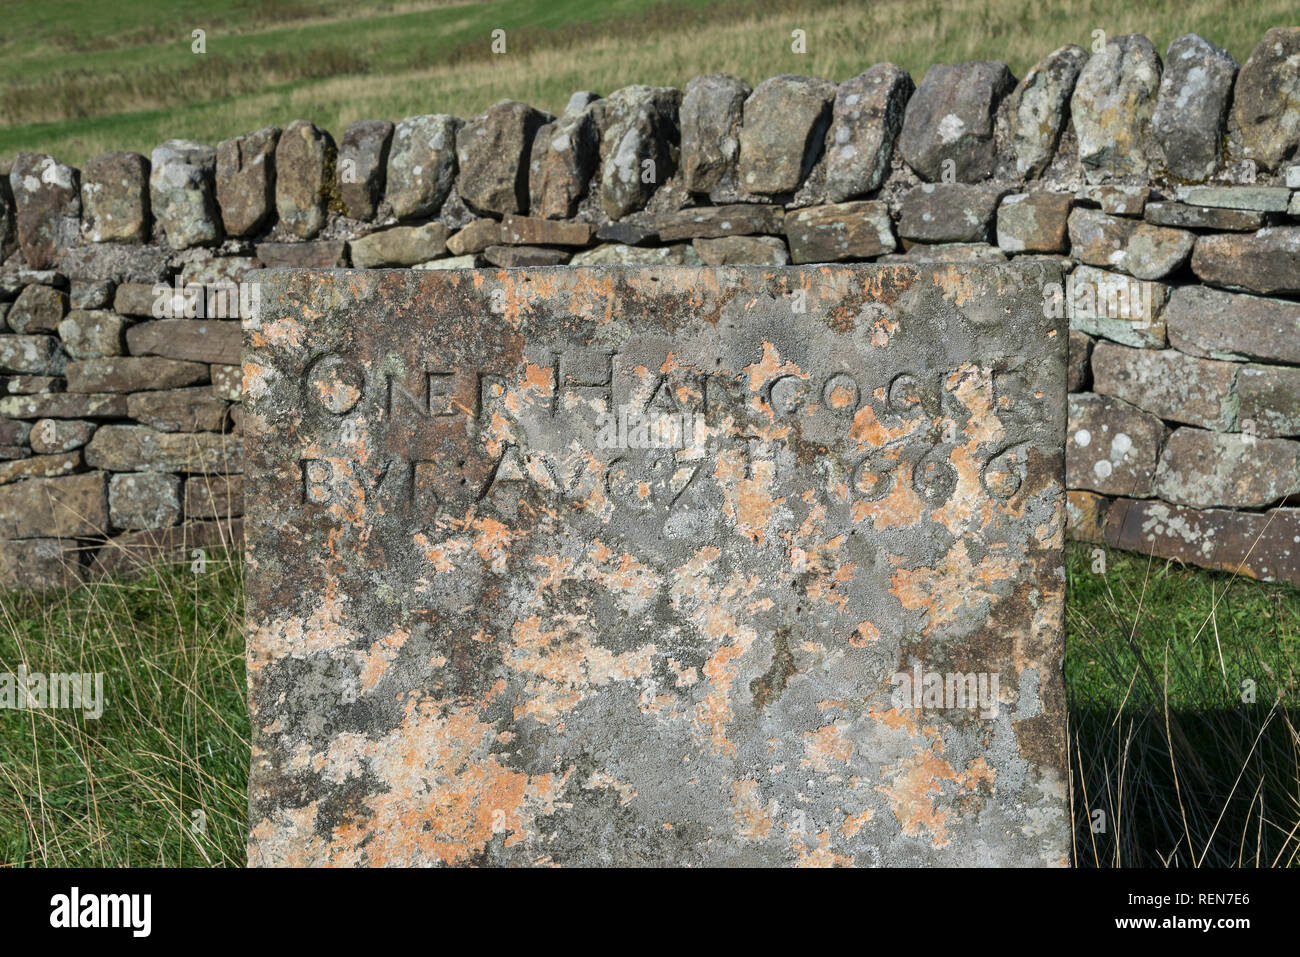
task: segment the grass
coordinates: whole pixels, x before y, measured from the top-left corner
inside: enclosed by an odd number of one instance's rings
[[[272,123],[307,118],[339,135],[354,120],[443,111],[469,116],[501,98],[516,98],[557,113],[575,89],[606,92],[634,82],[682,86],[696,73],[729,71],[755,82],[781,72],[813,74],[841,81],[884,59],[896,62],[919,78],[931,63],[1005,59],[1019,76],[1050,50],[1070,42],[1091,46],[1094,30],[1146,33],[1162,52],[1175,36],[1199,31],[1243,61],[1269,26],[1295,25],[1294,1],[1152,0],[1080,0],[1060,6],[1016,0],[883,0],[870,4],[815,0],[794,4],[773,0],[511,0],[416,0],[393,2],[326,0],[138,0],[92,5],[74,0],[8,0],[0,46],[0,153],[35,149],[78,164],[107,149],[127,149],[147,153],[163,139],[181,135],[210,143]],[[193,29],[206,30],[206,54],[191,53]],[[492,30],[506,30],[506,53],[491,52]],[[793,29],[806,31],[806,54],[790,49]]]
[[[1294,705],[1300,661],[1300,590],[1105,550],[1106,573],[1095,573],[1092,546],[1069,546],[1066,659],[1076,860],[1083,866],[1294,866],[1300,862],[1300,742]],[[154,567],[139,579],[93,583],[60,593],[0,596],[0,673],[17,669],[105,672],[110,706],[97,722],[70,711],[0,712],[0,866],[243,866],[246,815],[245,792],[249,750],[243,667],[241,561],[236,554],[210,556],[205,574],[193,575],[188,564]],[[1255,703],[1241,702],[1242,680],[1255,681]],[[1097,810],[1104,812],[1104,831],[1093,832]],[[203,811],[204,829],[197,828],[194,811]]]

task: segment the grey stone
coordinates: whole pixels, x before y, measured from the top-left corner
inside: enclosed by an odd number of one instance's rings
[[[1181,426],[1168,437],[1160,461],[1155,490],[1159,497],[1174,504],[1200,508],[1219,506],[1246,508],[1264,507],[1300,491],[1300,442],[1284,439],[1266,439]]]
[[[73,310],[58,324],[58,334],[68,355],[74,359],[84,359],[120,355],[122,351],[122,336],[124,320],[115,313],[105,310]]]
[[[1089,183],[1096,183],[1128,176],[1145,176],[1150,168],[1146,148],[1151,136],[1151,123],[1161,79],[1161,61],[1147,37],[1131,34],[1110,39],[1101,52],[1090,57],[1080,72],[1071,101],[1072,120],[1078,140],[1079,158]]]
[[[1039,191],[1009,195],[1003,198],[997,212],[996,233],[998,246],[1004,251],[1012,253],[1057,253],[1067,251],[1067,224],[1072,204],[1070,194]]]
[[[684,244],[656,247],[641,247],[609,242],[574,254],[569,263],[574,266],[639,265],[701,265],[702,261],[690,244]]]
[[[600,225],[596,230],[595,239],[601,242],[612,243],[636,246],[651,245],[657,243],[660,238],[658,232],[650,226],[628,222],[613,222]]]
[[[58,249],[77,244],[80,232],[81,207],[79,172],[48,155],[23,151],[17,154],[8,175],[10,190],[15,204],[14,217],[17,242],[28,267],[38,270],[47,269],[55,263]]]
[[[242,472],[240,440],[212,432],[161,432],[142,425],[126,425],[106,424],[99,428],[85,449],[85,459],[88,466],[115,472],[141,472],[162,471],[196,473]]]
[[[556,219],[567,219],[577,212],[581,200],[587,195],[590,181],[599,164],[600,150],[600,132],[593,109],[584,109],[575,113],[568,112],[557,120],[540,126],[533,139],[528,168],[529,212],[535,216]]]
[[[347,242],[339,240],[318,240],[311,242],[279,243],[258,243],[257,248],[257,259],[267,268],[333,268],[348,266]]]
[[[365,221],[374,219],[383,196],[387,163],[394,127],[391,122],[379,120],[365,120],[352,123],[345,132],[339,144],[337,175],[337,187],[343,204],[350,217]]]
[[[111,280],[79,280],[72,283],[69,294],[69,304],[72,309],[98,309],[111,307],[115,287],[115,283]]]
[[[932,263],[942,262],[955,263],[972,263],[1005,262],[1008,258],[998,247],[982,243],[953,243],[923,244],[919,243],[914,245],[903,254],[890,254],[879,257],[877,262]]]
[[[332,136],[326,131],[305,120],[295,120],[280,135],[275,151],[276,176],[275,181],[276,210],[280,221],[290,232],[303,239],[310,239],[317,235],[325,224],[329,197],[334,181],[337,150]]]
[[[23,419],[57,418],[62,419],[117,419],[127,417],[127,399],[125,395],[108,393],[93,394],[47,393],[42,394],[16,395],[0,399],[0,417]],[[0,344],[0,359],[3,353],[3,344]]]
[[[200,363],[153,357],[126,356],[79,360],[68,363],[65,373],[67,378],[67,391],[71,393],[105,393],[174,388],[200,383],[207,380],[207,367]]]
[[[388,156],[386,175],[386,199],[396,217],[402,219],[436,216],[450,191],[456,174],[456,137],[464,121],[444,113],[403,118],[396,124]]]
[[[1166,324],[1164,308],[1171,289],[1163,283],[1144,281],[1086,266],[1079,266],[1071,272],[1064,290],[1063,306],[1068,315],[1071,328],[1132,346],[1144,348],[1164,348],[1166,341]]]
[[[108,491],[110,523],[117,529],[153,529],[173,525],[180,519],[180,478],[174,474],[155,472],[117,474],[110,477]]]
[[[0,335],[0,372],[40,375],[57,375],[62,374],[67,356],[61,351],[58,340],[51,336],[39,335]]]
[[[1226,120],[1239,63],[1225,51],[1197,34],[1189,34],[1173,40],[1167,51],[1152,121],[1152,131],[1163,154],[1166,168],[1171,175],[1183,181],[1201,182],[1211,177],[1220,165]]]
[[[1094,184],[1082,186],[1076,193],[1075,200],[1079,205],[1098,207],[1104,213],[1111,215],[1141,217],[1152,191],[1148,186],[1134,185]]]
[[[1233,293],[1190,284],[1174,290],[1164,311],[1170,344],[1182,352],[1209,358],[1234,359],[1250,358],[1300,364],[1300,303]]]
[[[446,244],[447,250],[457,256],[481,252],[490,246],[501,244],[501,224],[498,220],[490,218],[481,218],[472,221],[447,239]]]
[[[1300,436],[1300,368],[1251,364],[1242,367],[1238,380],[1238,388],[1240,423],[1242,432],[1265,436]]]
[[[742,265],[752,264],[785,265],[789,263],[789,253],[783,240],[777,237],[761,236],[727,236],[729,237],[695,239],[692,245],[701,262],[707,266]]]
[[[63,292],[47,285],[34,284],[26,287],[9,310],[6,319],[10,329],[20,334],[33,334],[43,332],[55,332],[67,311],[69,297]]]
[[[425,270],[472,269],[481,265],[478,255],[473,254],[461,256],[454,256],[431,260],[415,265],[411,268]]]
[[[1284,187],[1230,186],[1226,187],[1197,187],[1189,189],[1180,197],[1185,202],[1195,206],[1264,212],[1286,212],[1292,191]]]
[[[797,190],[822,153],[836,90],[835,85],[819,78],[786,74],[772,77],[760,83],[746,100],[743,110],[738,171],[740,187],[749,194],[791,194]]]
[[[220,240],[222,233],[214,190],[216,151],[211,147],[190,140],[170,139],[154,149],[151,156],[150,200],[153,216],[165,235],[167,244],[174,249],[214,244]]]
[[[37,478],[0,486],[0,539],[91,537],[108,531],[106,477],[101,471],[50,478]]]
[[[744,80],[726,73],[695,76],[686,85],[680,108],[681,162],[686,188],[692,192],[708,194],[716,202],[734,201],[736,197],[741,128],[745,101],[753,91]]]
[[[352,264],[359,268],[390,266],[409,266],[432,259],[443,254],[446,249],[449,228],[439,221],[418,226],[405,227],[399,226],[372,233],[348,243]]]
[[[995,116],[1003,99],[1014,90],[1016,82],[1006,64],[999,62],[969,62],[960,64],[931,66],[909,101],[898,145],[903,159],[924,180],[934,182],[947,179],[944,174],[947,168],[956,182],[971,183],[986,179],[993,174],[995,163]]]
[[[1238,74],[1233,98],[1232,117],[1240,137],[1242,158],[1251,160],[1264,170],[1273,170],[1295,157],[1300,146],[1300,70],[1296,66],[1300,51],[1300,26],[1271,28],[1256,46]]]
[[[1088,209],[1078,208],[1071,213],[1068,221],[1072,256],[1079,261],[1128,273],[1140,279],[1151,280],[1162,279],[1182,267],[1192,253],[1196,237],[1187,231],[1155,226],[1145,222],[1121,217],[1114,217]]]
[[[784,231],[785,214],[781,206],[770,204],[732,204],[723,206],[690,207],[659,218],[653,224],[660,241],[671,242],[687,239],[764,234],[779,234]]]
[[[215,188],[225,232],[233,236],[245,236],[257,234],[268,224],[275,209],[276,174],[275,156],[281,133],[280,127],[268,126],[257,131],[220,142],[216,151]]]
[[[1087,51],[1076,45],[1067,45],[1052,52],[1033,66],[1009,97],[1007,113],[1009,164],[1019,178],[1032,179],[1040,177],[1054,158],[1061,133],[1066,125],[1067,109],[1080,71],[1088,58]]]
[[[1197,238],[1191,261],[1193,271],[1205,283],[1269,295],[1300,293],[1300,227],[1278,227],[1263,229],[1253,234],[1206,235]]]
[[[171,274],[170,251],[164,246],[148,245],[133,243],[114,243],[104,242],[61,249],[56,260],[61,271],[75,280],[90,281],[110,281],[114,283],[153,283],[166,280]]]
[[[881,63],[838,85],[833,105],[831,125],[827,134],[825,194],[827,201],[834,203],[864,196],[877,190],[888,175],[896,141],[901,130],[907,103],[915,89],[910,74],[892,63]]]
[[[126,343],[132,356],[160,356],[164,358],[209,364],[239,364],[242,345],[241,323],[234,320],[194,320],[177,318],[142,322],[132,325],[126,332]],[[157,385],[150,388],[168,388],[171,386]],[[177,382],[173,385],[189,384]]]
[[[856,201],[847,203],[807,208],[791,212],[785,219],[785,227],[793,263],[834,262],[849,259],[867,259],[893,251],[897,248],[887,204],[877,201]]]
[[[488,246],[483,252],[483,258],[491,264],[503,267],[548,266],[561,265],[569,259],[571,251],[551,248],[521,245],[514,246],[506,245]]]
[[[96,423],[83,420],[40,419],[31,424],[29,439],[33,453],[45,455],[71,452],[82,447],[87,443],[97,427]]]
[[[926,183],[912,189],[903,197],[898,225],[899,236],[906,240],[936,243],[982,243],[987,241],[1004,189],[956,183]]]
[[[456,149],[459,172],[456,184],[458,194],[471,210],[480,214],[527,213],[529,204],[528,169],[534,137],[540,127],[552,121],[554,117],[519,101],[501,100],[483,113],[469,119],[456,135]]]
[[[1090,393],[1068,395],[1068,420],[1066,450],[1066,481],[1069,488],[1094,491],[1102,494],[1144,497],[1152,495],[1161,446],[1167,430],[1159,418],[1116,398]]]
[[[242,395],[242,366],[213,364],[209,368],[213,393],[218,397],[237,402],[241,401]]]
[[[1041,289],[1061,267],[1038,262],[969,270],[940,267],[603,269],[463,274],[279,272],[265,276],[264,324],[313,317],[311,342],[267,338],[250,350],[247,428],[246,541],[251,728],[250,865],[522,865],[1067,864],[1071,845],[1062,678],[1065,325],[1042,315]],[[696,414],[708,388],[707,430],[680,455],[601,437],[600,413],[626,407]],[[951,671],[999,676],[998,702],[918,702],[898,688],[914,673]],[[956,439],[942,442],[937,417],[952,416]],[[347,827],[334,830],[334,809],[347,805]],[[794,290],[806,292],[806,314],[791,308]],[[484,323],[503,300],[507,315]]]
[[[1147,221],[1156,225],[1190,229],[1203,229],[1219,231],[1251,231],[1261,228],[1265,223],[1264,213],[1248,211],[1188,205],[1174,202],[1156,202],[1147,204],[1144,215]]]
[[[601,141],[600,199],[603,210],[610,219],[619,219],[644,207],[658,185],[667,181],[676,170],[680,144],[679,111],[681,92],[673,88],[630,86],[616,91],[604,102],[606,119]]]
[[[88,162],[81,176],[82,232],[85,239],[93,243],[114,242],[136,243],[148,241],[151,227],[148,186],[149,162],[141,155],[130,152],[109,152],[96,157]]]
[[[1153,350],[1102,342],[1093,350],[1091,364],[1095,392],[1119,398],[1165,420],[1221,431],[1231,431],[1237,426],[1237,378],[1241,364],[1187,356],[1175,349]]]

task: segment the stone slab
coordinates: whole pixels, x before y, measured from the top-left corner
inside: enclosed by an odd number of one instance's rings
[[[1034,865],[1067,863],[1069,846],[1062,677],[1066,320],[1043,317],[1042,287],[1062,277],[1055,263],[991,266],[627,267],[429,272],[266,271],[261,315],[244,340],[248,663],[253,734],[249,858],[251,865]],[[932,682],[962,675],[1000,688],[986,709],[936,693]],[[907,692],[914,674],[932,686],[928,705]]]

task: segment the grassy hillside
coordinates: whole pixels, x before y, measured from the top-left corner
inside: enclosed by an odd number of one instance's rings
[[[266,125],[305,117],[339,134],[351,121],[440,111],[468,116],[507,96],[557,111],[574,89],[611,90],[630,83],[682,84],[699,72],[729,71],[754,81],[782,72],[814,74],[841,81],[876,62],[891,59],[919,77],[930,63],[976,59],[1006,59],[1018,76],[1049,50],[1066,43],[1093,44],[1093,31],[1146,33],[1161,51],[1180,33],[1198,31],[1243,60],[1268,27],[1296,23],[1295,0],[1226,3],[1222,0],[1082,0],[1053,6],[1019,0],[881,0],[868,4],[813,0],[795,4],[768,0],[516,0],[417,0],[383,3],[366,0],[125,0],[93,5],[78,0],[7,0],[0,42],[0,154],[35,148],[77,164],[108,148],[147,152],[167,137],[184,136],[210,142]],[[791,52],[793,29],[806,31],[806,54]],[[492,30],[506,31],[506,53],[491,52]],[[190,52],[195,29],[206,31],[206,54]]]

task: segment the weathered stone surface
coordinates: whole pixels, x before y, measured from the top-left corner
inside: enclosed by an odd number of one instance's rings
[[[192,476],[186,480],[184,495],[184,514],[187,520],[198,519],[215,519],[244,515],[244,476],[237,475],[206,475]]]
[[[1164,278],[1186,263],[1197,240],[1195,235],[1187,231],[1155,226],[1139,220],[1110,216],[1090,209],[1078,208],[1070,214],[1068,222],[1072,256],[1082,262],[1125,272],[1140,279],[1153,280]]]
[[[1068,530],[1071,538],[1081,541],[1100,543],[1105,542],[1105,523],[1112,499],[1091,492],[1079,490],[1070,490],[1067,494],[1067,506]]]
[[[165,235],[167,244],[174,249],[213,244],[220,240],[222,233],[214,191],[216,152],[212,147],[182,139],[171,139],[155,148],[151,154],[150,201],[153,216]]]
[[[132,316],[152,316],[156,298],[155,283],[122,283],[117,286],[114,293],[113,310],[121,315]]]
[[[154,357],[123,356],[81,360],[69,362],[65,371],[68,393],[97,393],[130,392],[154,389],[169,389],[201,383],[207,380],[207,367],[201,363]]]
[[[1069,333],[1067,388],[1070,393],[1088,391],[1091,383],[1090,360],[1095,341],[1091,336],[1072,328]]]
[[[532,245],[585,246],[591,243],[595,229],[590,223],[572,222],[561,222],[535,217],[507,214],[500,223],[500,243],[508,245]]]
[[[1240,421],[1242,431],[1264,436],[1300,436],[1300,368],[1256,365],[1247,365],[1241,369],[1238,381],[1238,393],[1240,404]]]
[[[1258,212],[1205,207],[1171,202],[1156,202],[1147,205],[1144,214],[1147,221],[1156,225],[1181,228],[1232,231],[1251,231],[1261,228],[1265,222],[1265,216]]]
[[[909,101],[898,145],[903,159],[922,179],[932,182],[943,180],[946,162],[956,182],[977,182],[988,178],[994,171],[995,150],[994,119],[1001,101],[1014,90],[1016,82],[1005,63],[997,62],[970,62],[961,64],[931,66]]]
[[[621,265],[701,265],[701,260],[690,244],[681,244],[659,247],[639,247],[616,243],[608,243],[574,254],[570,261],[572,266]]]
[[[501,225],[499,221],[491,218],[481,218],[473,221],[448,238],[446,244],[448,251],[457,256],[481,252],[490,246],[501,244]]]
[[[903,198],[898,227],[899,237],[908,240],[937,243],[981,243],[987,241],[1000,199],[1006,190],[995,187],[976,186],[959,183],[925,183],[911,190]]]
[[[1189,284],[1174,290],[1164,311],[1170,344],[1183,352],[1205,357],[1228,359],[1252,358],[1300,364],[1300,303],[1233,293]]]
[[[618,219],[643,207],[660,183],[666,182],[676,170],[680,142],[679,111],[681,92],[673,88],[630,86],[615,91],[604,103],[606,120],[601,140],[601,162],[600,197],[603,210],[611,219]]]
[[[1183,181],[1201,182],[1213,175],[1220,164],[1226,119],[1239,64],[1228,53],[1199,35],[1189,34],[1173,40],[1167,51],[1152,121],[1152,132],[1163,154],[1166,169],[1173,176]]]
[[[237,518],[229,521],[191,522],[160,529],[132,531],[113,537],[97,550],[88,570],[89,575],[123,577],[144,573],[163,562],[192,563],[192,550],[203,549],[205,553],[214,553],[224,549],[239,549],[243,540],[242,520]]]
[[[1300,491],[1300,443],[1287,439],[1269,439],[1210,431],[1181,426],[1168,437],[1160,461],[1155,490],[1158,497],[1174,504],[1203,508],[1219,506],[1238,507],[1265,507]]]
[[[116,284],[110,280],[82,280],[71,283],[69,295],[69,306],[75,310],[90,310],[110,308]]]
[[[1113,340],[1127,345],[1146,348],[1163,348],[1166,342],[1166,325],[1164,306],[1170,295],[1169,287],[1161,283],[1144,281],[1086,266],[1079,266],[1071,273],[1065,288],[1065,304],[1072,329]]]
[[[11,447],[27,445],[32,424],[25,422],[6,419],[0,419],[0,446]]]
[[[896,141],[901,130],[907,103],[915,89],[910,74],[892,63],[881,63],[838,85],[833,105],[831,122],[826,141],[826,160],[825,198],[833,203],[864,196],[878,189],[888,174]]]
[[[257,131],[220,142],[216,149],[215,188],[225,232],[234,236],[246,236],[256,234],[268,224],[275,207],[276,177],[275,155],[281,134],[280,127],[268,126]]]
[[[390,266],[408,266],[429,260],[441,255],[446,251],[449,228],[441,222],[433,222],[418,226],[398,226],[372,233],[349,242],[349,252],[353,265],[359,268],[368,268]]]
[[[122,351],[122,334],[124,320],[113,312],[105,310],[73,310],[58,325],[58,334],[68,355],[74,359],[81,359],[120,355]]]
[[[411,268],[424,270],[463,269],[474,268],[480,265],[479,257],[473,254],[462,256],[446,257],[417,264]]]
[[[1093,184],[1080,187],[1075,196],[1076,202],[1080,205],[1096,207],[1107,215],[1141,217],[1152,192],[1149,186],[1140,185]]]
[[[332,135],[306,120],[295,120],[281,133],[275,151],[275,191],[276,209],[280,221],[292,234],[308,240],[318,234],[325,223],[329,196],[334,179],[337,150]]]
[[[14,218],[17,242],[28,267],[40,270],[54,265],[58,249],[76,244],[80,230],[81,203],[78,171],[45,154],[18,152],[8,175],[10,190],[15,203]]]
[[[1072,121],[1078,138],[1079,157],[1088,181],[1094,183],[1127,176],[1145,176],[1150,169],[1145,146],[1151,136],[1151,123],[1161,78],[1161,60],[1146,36],[1130,34],[1111,39],[1102,50],[1089,58],[1080,72],[1071,100]]]
[[[1091,364],[1095,392],[1119,398],[1166,420],[1222,431],[1235,429],[1237,416],[1237,376],[1242,367],[1237,363],[1192,357],[1173,349],[1157,350],[1134,348],[1101,341],[1093,351]]]
[[[1300,164],[1294,164],[1286,168],[1285,173],[1285,184],[1288,188],[1295,189],[1300,189]]]
[[[1228,209],[1281,213],[1287,210],[1292,190],[1284,187],[1237,186],[1215,187],[1197,187],[1186,190],[1181,197],[1187,204]]]
[[[1054,51],[1035,64],[1010,95],[1007,112],[1008,126],[1008,147],[1011,157],[1010,165],[1019,177],[1033,180],[1041,175],[1054,158],[1060,135],[1066,124],[1067,107],[1080,71],[1088,58],[1087,51],[1076,45],[1067,45]]]
[[[68,304],[66,293],[45,285],[28,285],[17,298],[6,317],[8,325],[13,331],[23,335],[45,332],[55,332],[66,313]]]
[[[1242,155],[1264,169],[1273,170],[1295,156],[1300,146],[1300,71],[1296,65],[1300,52],[1300,26],[1271,28],[1256,46],[1238,76],[1233,96],[1232,116],[1240,135]]]
[[[26,479],[51,477],[70,474],[81,466],[81,454],[78,450],[72,452],[32,456],[11,461],[0,462],[0,485]]]
[[[82,236],[92,243],[113,242],[139,243],[149,241],[151,223],[148,201],[149,161],[139,154],[119,151],[101,154],[88,162],[81,176]]]
[[[58,340],[51,336],[37,335],[0,335],[0,372],[41,375],[58,375],[62,373],[66,362],[66,356],[60,349]]]
[[[82,580],[83,574],[76,543],[52,538],[38,538],[24,540],[0,542],[0,590],[29,590],[38,591],[74,587]]]
[[[241,400],[242,390],[242,367],[237,365],[213,365],[209,367],[213,393],[218,397],[237,402]]]
[[[1203,282],[1267,295],[1300,293],[1300,227],[1277,227],[1263,229],[1253,234],[1208,235],[1197,238],[1191,261],[1193,271]]]
[[[396,124],[388,156],[386,175],[386,198],[395,216],[401,219],[436,216],[451,189],[456,173],[456,138],[464,121],[444,113],[403,118]]]
[[[18,395],[0,398],[0,417],[23,419],[57,418],[62,419],[109,419],[122,418],[127,415],[127,399],[124,395],[108,393],[94,394],[48,393],[40,394]]]
[[[1107,495],[1148,496],[1152,494],[1161,446],[1167,430],[1159,418],[1115,398],[1090,393],[1068,395],[1068,420],[1066,450],[1066,481],[1069,488],[1095,491]]]
[[[257,248],[257,258],[266,268],[334,268],[348,266],[347,242],[337,240],[321,240],[301,243],[258,243]]]
[[[173,525],[180,519],[180,478],[170,473],[143,472],[118,474],[110,476],[108,491],[110,522],[115,528],[132,530],[161,528]]]
[[[686,85],[680,108],[681,162],[686,188],[692,192],[709,194],[715,202],[727,202],[736,199],[741,127],[745,100],[754,92],[747,82],[730,74],[712,74],[693,77]]]
[[[508,268],[531,266],[549,266],[560,265],[568,261],[571,251],[566,250],[534,246],[516,246],[498,245],[489,247],[483,251],[483,258],[491,264]]]
[[[554,117],[519,101],[502,100],[466,122],[455,138],[459,174],[456,181],[458,195],[473,212],[494,214],[527,213],[529,204],[528,169],[534,137],[540,127],[552,121]]]
[[[1039,192],[1019,193],[1004,197],[997,211],[996,231],[998,246],[1006,252],[1019,253],[1057,253],[1066,251],[1067,225],[1072,203],[1069,193]]]
[[[846,203],[806,208],[792,212],[784,220],[793,263],[833,262],[848,259],[868,259],[897,249],[887,204],[876,201],[855,201]]]
[[[58,268],[75,280],[108,281],[115,283],[152,283],[165,280],[170,276],[169,260],[171,252],[166,246],[145,245],[137,243],[95,243],[62,249],[58,255]]]
[[[90,536],[106,532],[108,528],[106,477],[102,471],[50,478],[38,478],[0,486],[0,539],[45,538],[70,538]]]
[[[81,448],[87,443],[97,427],[93,422],[80,420],[39,419],[30,426],[30,442],[33,453],[47,455],[68,452]]]
[[[702,282],[698,270],[337,276],[283,272],[268,277],[265,323],[315,313],[313,343],[250,337],[248,435],[249,668],[255,757],[250,783],[250,864],[796,864],[809,854],[803,831],[824,834],[818,856],[846,863],[1066,864],[1069,844],[1062,691],[1064,328],[1041,315],[1040,286],[1059,268],[1038,263],[954,276],[948,268],[727,269]],[[695,381],[710,382],[707,419],[679,468],[654,450],[600,447],[599,408],[679,399],[701,409]],[[895,675],[953,670],[999,676],[999,713],[901,700]],[[322,840],[323,812],[347,794],[350,828]],[[401,397],[387,415],[379,363],[426,402]],[[528,306],[500,323],[482,324],[496,297]],[[916,797],[917,767],[957,783]],[[1023,362],[1004,392],[993,374],[1012,349]],[[956,441],[935,445],[940,403],[956,424]],[[428,832],[408,822],[429,819],[431,800],[471,810],[435,817]],[[424,372],[431,355],[453,374],[433,385]],[[343,742],[349,743],[353,774],[334,773]],[[502,841],[490,824],[507,786]],[[794,289],[807,289],[807,315],[788,308]],[[479,406],[479,371],[500,377]],[[748,441],[779,424],[789,439]],[[330,355],[353,389],[317,361]],[[390,755],[417,756],[395,770]]]
[[[104,425],[99,428],[84,451],[86,462],[89,466],[115,472],[136,471],[173,471],[201,473],[242,472],[240,440],[219,433],[207,432],[161,432],[143,425]]]
[[[132,393],[128,398],[129,417],[162,432],[222,431],[227,419],[228,404],[214,394],[210,385],[189,388]]]
[[[384,191],[387,162],[394,126],[391,122],[380,120],[361,120],[353,123],[348,127],[339,144],[337,172],[336,178],[338,191],[349,216],[364,221],[372,220],[375,216]]]
[[[59,289],[66,290],[68,286],[67,276],[55,270],[45,269],[31,269],[16,265],[15,260],[11,260],[0,268],[0,298],[11,299],[18,295],[25,286],[33,284],[49,285]]]
[[[528,167],[529,212],[534,216],[556,219],[568,218],[576,214],[580,202],[587,194],[590,181],[599,164],[600,152],[600,130],[592,103],[586,105],[538,128],[533,138]]]
[[[703,264],[709,266],[760,264],[775,265],[785,265],[789,263],[789,254],[784,241],[778,237],[758,236],[730,236],[719,238],[694,240],[692,245]]]
[[[62,376],[18,374],[7,377],[7,393],[11,395],[26,395],[38,393],[57,392],[63,391],[64,382]]]
[[[745,192],[761,194],[791,194],[797,190],[822,153],[836,92],[836,85],[818,78],[785,74],[765,79],[744,102],[742,127],[740,131],[739,184]]]
[[[1109,510],[1105,530],[1106,542],[1114,547],[1266,580],[1287,581],[1300,585],[1300,550],[1295,547],[1300,534],[1300,509],[1278,509],[1264,513],[1238,512],[1214,509],[1191,509],[1156,501],[1125,500],[1116,501]]]
[[[690,207],[660,218],[654,222],[660,241],[671,242],[687,239],[764,234],[780,234],[785,229],[785,214],[781,206],[768,204],[734,204],[722,206]]]
[[[1007,256],[997,247],[982,243],[942,243],[940,244],[915,244],[903,254],[891,254],[879,257],[878,262],[933,263],[938,262],[961,263],[1007,262]]]

